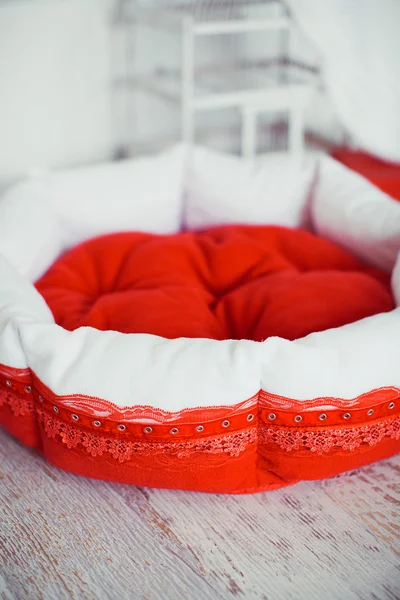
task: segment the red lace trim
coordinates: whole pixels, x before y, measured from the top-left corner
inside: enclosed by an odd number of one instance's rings
[[[336,400],[336,409],[321,413],[322,398],[309,402],[302,412],[302,402],[260,392],[260,396],[227,408],[223,414],[217,406],[213,420],[203,420],[204,425],[193,419],[184,423],[176,422],[179,427],[170,429],[174,413],[170,413],[167,424],[156,423],[153,427],[144,427],[147,421],[133,423],[107,420],[93,421],[93,415],[71,412],[74,407],[53,395],[45,399],[37,391],[33,391],[27,373],[22,373],[20,377],[3,379],[0,383],[0,407],[7,403],[15,416],[24,416],[35,413],[46,435],[51,438],[57,438],[69,448],[81,447],[93,457],[108,453],[121,462],[127,461],[137,454],[147,455],[161,453],[184,457],[196,452],[215,454],[220,453],[237,456],[250,444],[273,445],[287,452],[306,451],[322,454],[335,450],[354,451],[362,445],[373,447],[386,438],[400,440],[400,414],[388,415],[399,403],[392,400],[399,397],[399,389],[390,387],[372,391],[360,397],[358,404],[356,400]],[[150,428],[151,436],[144,440],[143,432]],[[193,417],[200,413],[204,416],[200,409],[193,409]],[[343,419],[353,421],[345,425]],[[342,412],[349,407],[352,412]],[[79,420],[79,426],[71,422]],[[231,432],[223,432],[228,427]],[[372,422],[365,423],[370,417]]]
[[[65,396],[57,396],[33,373],[33,385],[37,393],[62,408],[95,418],[99,418],[127,424],[141,423],[164,424],[175,425],[194,422],[200,419],[205,420],[222,419],[257,406],[259,394],[233,405],[204,406],[198,407],[187,407],[177,411],[169,411],[162,408],[149,405],[119,406],[108,400],[91,396],[76,394]]]
[[[25,416],[30,413],[34,411],[34,403],[30,392],[22,393],[14,389],[12,391],[0,385],[0,407],[7,403],[10,407],[12,411],[15,416]]]
[[[67,425],[57,418],[42,411],[38,410],[39,420],[42,424],[46,435],[51,438],[59,437],[68,448],[83,447],[87,453],[94,457],[108,453],[120,462],[128,461],[136,455],[172,454],[180,458],[188,456],[196,452],[200,452],[212,454],[225,453],[231,456],[237,456],[245,450],[247,446],[257,440],[257,428],[251,428],[228,435],[181,442],[150,442],[138,440],[136,441],[112,438],[93,434],[82,430],[72,425]]]
[[[280,411],[302,412],[302,414],[309,411],[332,409],[348,410],[351,409],[366,408],[383,403],[393,401],[400,397],[400,389],[392,386],[388,386],[369,391],[354,398],[348,399],[333,397],[323,397],[298,400],[285,397],[262,390],[260,392],[260,407]]]
[[[371,447],[376,445],[385,438],[400,440],[400,416],[383,421],[379,421],[359,427],[349,427],[338,429],[321,429],[305,430],[301,428],[261,427],[259,431],[259,438],[262,444],[274,444],[288,452],[303,450],[307,450],[320,455],[335,449],[354,451],[364,443]]]
[[[257,441],[262,444],[276,444],[282,449],[288,452],[304,449],[320,455],[335,449],[353,451],[363,444],[375,446],[385,438],[400,439],[400,417],[359,427],[339,429],[325,429],[305,431],[300,429],[291,429],[255,427],[228,435],[180,442],[155,442],[123,440],[97,435],[66,424],[52,415],[48,415],[42,411],[38,411],[40,421],[47,436],[51,438],[58,436],[68,448],[83,447],[92,457],[108,453],[121,462],[129,461],[136,454],[147,455],[165,453],[175,455],[180,458],[199,452],[214,454],[225,453],[231,456],[238,456],[248,445]]]

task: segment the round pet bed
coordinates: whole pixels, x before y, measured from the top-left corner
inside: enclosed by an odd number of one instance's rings
[[[321,479],[395,454],[400,448],[400,205],[353,172],[328,157],[310,160],[270,158],[258,164],[200,149],[180,146],[160,156],[54,174],[12,187],[0,203],[0,422],[24,443],[38,449],[55,465],[82,475],[140,485],[229,493],[250,493],[290,485],[302,479]]]

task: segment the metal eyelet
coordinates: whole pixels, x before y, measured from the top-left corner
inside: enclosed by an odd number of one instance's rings
[[[59,409],[58,407],[54,405],[53,408],[53,410],[55,413],[59,413]]]
[[[197,432],[201,432],[204,431],[204,426],[202,425],[198,425],[197,427],[196,425],[196,430]]]
[[[153,431],[152,428],[153,427],[147,426],[145,427],[144,427],[143,431],[144,433],[149,434]]]
[[[274,413],[269,413],[268,415],[268,419],[271,420],[275,420],[276,418],[276,414]]]
[[[6,380],[6,384],[8,387],[12,387],[12,382],[10,380]]]
[[[350,413],[344,413],[343,416],[343,418],[347,420],[348,419],[352,416],[351,415]]]
[[[324,420],[328,417],[327,416],[325,413],[321,413],[319,416],[319,420],[323,421]]]
[[[390,404],[389,402],[388,409],[392,410],[391,409],[395,408],[395,404],[396,403],[392,402]]]
[[[101,426],[101,422],[99,420],[95,420],[94,422],[93,420],[93,424],[95,427],[99,427]]]
[[[301,415],[297,415],[294,417],[294,421],[297,422],[301,422],[303,418]]]
[[[367,413],[368,416],[370,416],[374,413],[374,409],[369,409]]]
[[[254,414],[251,413],[247,415],[247,421],[250,422],[254,419]]]
[[[230,422],[229,420],[225,420],[221,423],[222,427],[226,428],[230,426]]]
[[[71,417],[74,421],[78,421],[79,420],[79,416],[76,414],[71,414]]]
[[[38,397],[39,402],[43,403],[43,401],[44,401],[42,396],[40,394]]]
[[[26,387],[25,385],[25,389],[24,387],[26,393],[31,393],[32,389],[31,386],[27,385]]]
[[[170,429],[170,434],[174,435],[178,433],[179,431],[179,429],[175,427],[174,427]]]
[[[122,432],[126,430],[126,426],[123,424],[119,424],[117,427],[118,430]]]

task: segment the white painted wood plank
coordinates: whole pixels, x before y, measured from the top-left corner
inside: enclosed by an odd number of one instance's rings
[[[151,490],[81,478],[49,466],[39,454],[21,446],[2,430],[0,434],[0,597],[39,599],[142,599],[153,600],[246,598],[250,599],[351,600],[362,599],[395,600],[400,598],[400,462],[399,457],[322,482],[307,482],[275,492],[250,496],[222,496],[163,490]]]

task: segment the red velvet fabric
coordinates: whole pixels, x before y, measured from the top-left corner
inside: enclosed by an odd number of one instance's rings
[[[216,339],[252,339],[258,341],[274,336],[295,339],[313,332],[343,325],[377,313],[393,309],[389,278],[386,274],[367,266],[339,247],[308,232],[273,226],[223,226],[200,232],[187,232],[165,236],[141,233],[117,233],[90,240],[69,251],[55,262],[36,285],[51,309],[57,323],[69,330],[82,326],[91,326],[103,330],[111,329],[126,333],[151,333],[169,338],[184,337],[204,337]]]
[[[362,175],[383,191],[397,200],[400,200],[400,164],[385,162],[377,158],[363,152],[357,151],[353,151],[346,149],[337,149],[332,153],[333,157],[355,171]]]

